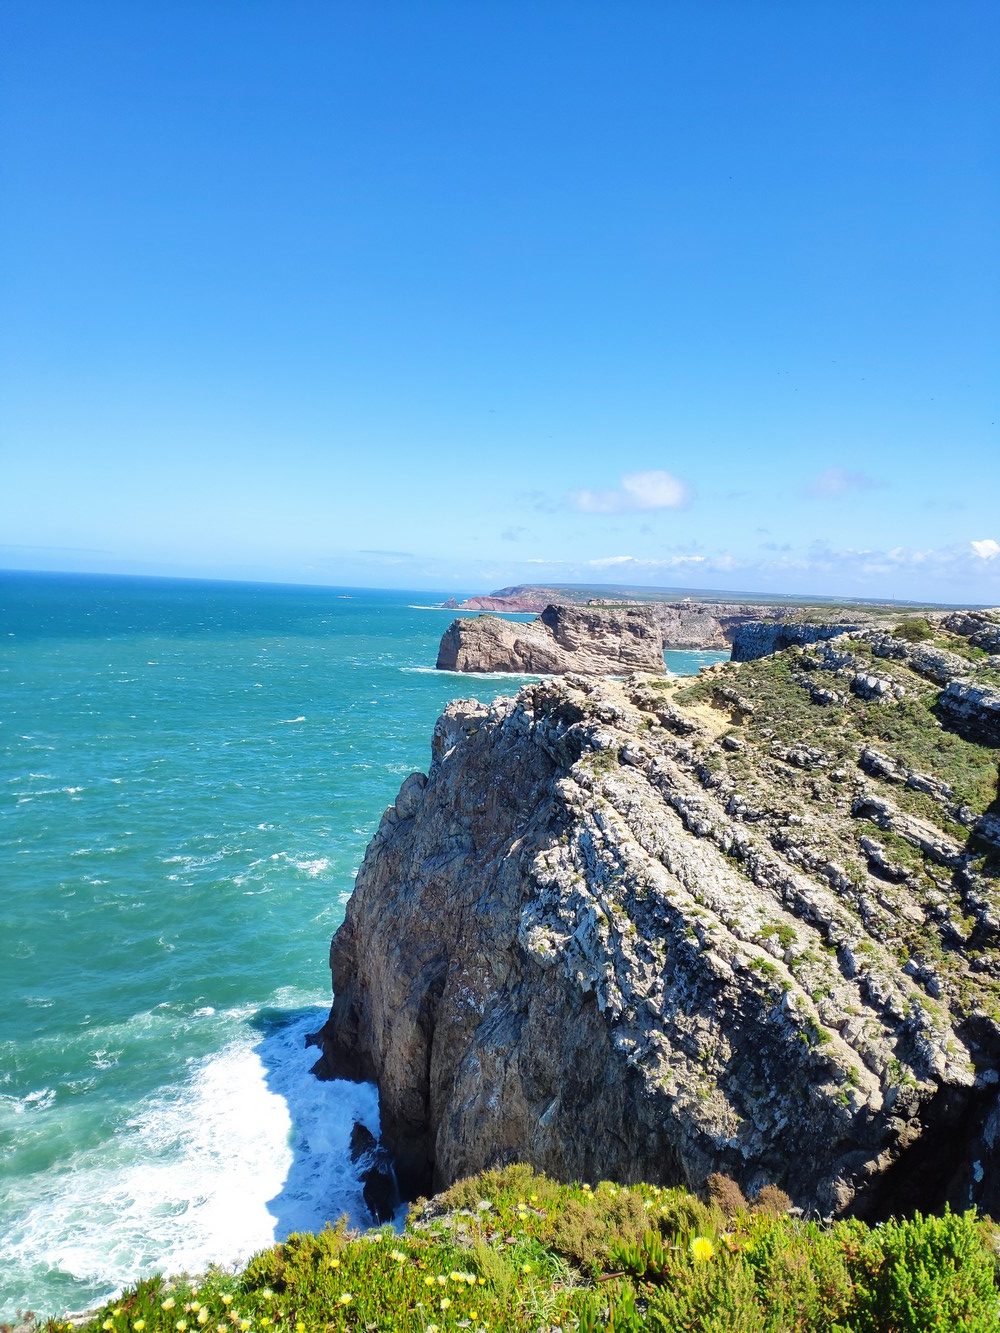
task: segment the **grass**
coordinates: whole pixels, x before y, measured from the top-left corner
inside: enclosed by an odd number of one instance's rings
[[[961,1329],[1000,1333],[995,1226],[972,1213],[893,1221],[872,1229],[855,1220],[823,1225],[788,1216],[781,1191],[764,1190],[751,1206],[733,1182],[713,1176],[711,1203],[683,1191],[646,1185],[558,1184],[521,1165],[485,1172],[414,1208],[401,1235],[388,1228],[359,1235],[339,1225],[318,1234],[299,1234],[253,1258],[241,1274],[212,1271],[198,1280],[147,1278],[75,1326],[57,1318],[24,1325],[54,1333],[74,1327],[82,1333],[332,1333],[336,1330],[398,1330],[408,1333],[507,1330],[692,1330],[709,1333],[778,1333],[787,1330],[859,1331]]]
[[[698,703],[728,708],[718,697],[719,685],[730,684],[754,704],[755,713],[743,721],[743,735],[764,750],[770,741],[788,745],[804,741],[826,750],[833,760],[854,767],[861,749],[868,745],[884,750],[909,770],[934,777],[952,788],[954,806],[968,806],[976,815],[984,813],[998,797],[998,755],[996,749],[971,742],[939,724],[935,711],[940,690],[896,661],[871,660],[869,646],[851,640],[851,650],[865,668],[901,681],[907,693],[903,699],[868,702],[849,694],[842,707],[826,708],[813,704],[801,681],[846,693],[846,683],[824,669],[802,673],[796,648],[732,668],[722,677],[700,679],[676,693],[679,705]],[[892,800],[942,828],[951,836],[962,838],[964,833],[935,801],[917,792],[894,785]],[[957,636],[946,636],[952,649],[965,643]]]

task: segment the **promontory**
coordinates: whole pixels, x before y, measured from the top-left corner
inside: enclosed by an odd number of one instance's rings
[[[405,1193],[427,1192],[494,1163],[525,1161],[562,1179],[674,1182],[701,1189],[710,1172],[724,1172],[750,1194],[764,1181],[778,1183],[802,1209],[877,1217],[918,1206],[1000,1206],[1000,613],[974,613],[841,634],[674,681],[635,673],[620,682],[572,675],[523,688],[515,698],[450,704],[436,726],[429,772],[408,777],[370,844],[331,954],[335,1002],[320,1036],[323,1071],[373,1078],[380,1087],[383,1131]]]

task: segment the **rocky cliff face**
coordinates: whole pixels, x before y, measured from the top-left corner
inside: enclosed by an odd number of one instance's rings
[[[551,588],[534,585],[519,585],[501,589],[489,595],[472,597],[461,601],[452,597],[442,605],[458,609],[510,612],[542,612],[549,605],[584,605],[588,608],[634,606],[643,607],[655,615],[661,626],[664,647],[678,649],[728,649],[742,626],[758,622],[762,627],[807,621],[811,624],[826,624],[829,633],[835,621],[828,606],[791,605],[784,603],[683,600],[641,600],[624,592],[615,598],[591,596],[587,589]],[[899,608],[880,608],[871,604],[857,604],[847,616],[841,615],[840,631],[852,625],[863,626],[879,620],[897,620],[906,613]],[[774,651],[791,643],[810,641],[803,637],[789,637],[786,643],[780,643],[777,634],[766,651]],[[956,612],[957,617],[982,616],[978,612]],[[982,625],[971,623],[963,633],[970,634]],[[998,634],[995,624],[987,633]]]
[[[660,632],[656,617],[644,607],[604,608],[572,606],[547,606],[537,621],[525,624],[487,615],[455,620],[443,635],[436,664],[438,669],[483,672],[512,672],[524,674],[563,674],[572,671],[588,674],[624,674],[637,670],[659,674],[665,673]]]
[[[880,1216],[891,1209],[975,1201],[994,1211],[1000,1204],[1000,837],[996,746],[989,731],[956,733],[942,704],[941,664],[921,659],[915,646],[873,630],[702,673],[693,683],[633,677],[619,682],[572,676],[527,688],[491,706],[452,703],[436,728],[430,774],[408,777],[371,843],[331,954],[336,1002],[321,1036],[326,1072],[353,1072],[379,1081],[384,1131],[406,1191],[427,1190],[499,1161],[524,1160],[556,1176],[701,1185],[713,1169],[732,1175],[747,1192],[774,1180],[803,1207]],[[943,631],[944,644],[917,647],[946,654],[988,687],[994,668],[968,638]]]
[[[864,628],[863,623],[837,621],[818,624],[791,622],[752,620],[735,625],[732,635],[732,660],[736,662],[751,661],[774,653],[793,645],[804,645],[817,642]]]

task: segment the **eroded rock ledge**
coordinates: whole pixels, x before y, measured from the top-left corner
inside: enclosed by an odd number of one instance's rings
[[[747,1192],[774,1180],[804,1208],[878,1216],[889,1210],[974,1201],[995,1212],[1000,1203],[1000,822],[997,818],[997,750],[951,728],[943,663],[878,630],[705,671],[693,682],[633,677],[620,682],[572,676],[532,686],[491,706],[453,702],[436,725],[430,774],[408,777],[371,843],[331,955],[336,1002],[321,1036],[324,1070],[375,1078],[380,1085],[383,1127],[406,1193],[425,1191],[500,1161],[524,1160],[554,1176],[701,1185],[714,1169],[733,1176]],[[942,628],[942,651],[994,688],[987,651]]]

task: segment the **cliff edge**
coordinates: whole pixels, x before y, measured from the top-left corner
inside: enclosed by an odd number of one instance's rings
[[[528,687],[492,706],[453,702],[435,727],[430,773],[410,775],[371,842],[331,953],[335,1003],[320,1039],[324,1071],[375,1078],[380,1087],[383,1131],[408,1194],[437,1188],[494,1163],[522,1160],[557,1177],[702,1185],[712,1170],[732,1176],[748,1193],[773,1180],[803,1208],[870,1216],[949,1202],[1000,1208],[1000,844],[995,707],[1000,701],[1000,663],[987,642],[1000,617],[935,627],[935,642],[918,644],[872,629],[705,671],[694,681],[633,677],[621,682],[572,676]]]

